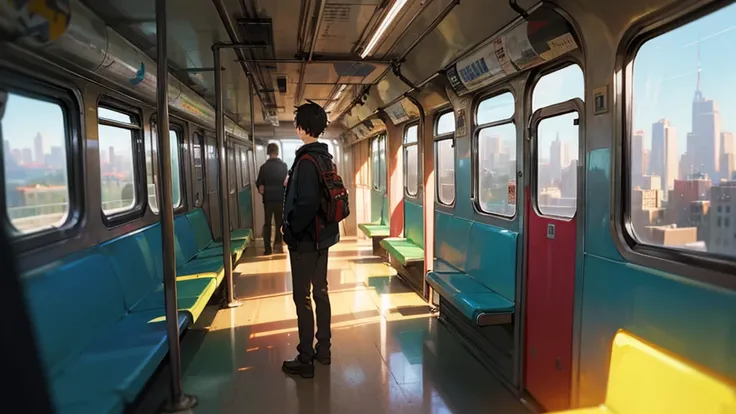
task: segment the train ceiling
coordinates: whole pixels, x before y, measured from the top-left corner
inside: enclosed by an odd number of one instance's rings
[[[387,106],[411,88],[407,83],[419,84],[519,16],[505,0],[462,0],[462,8],[453,0],[169,0],[169,67],[178,79],[214,105],[214,79],[211,47],[213,43],[233,41],[260,45],[256,48],[240,51],[222,50],[222,60],[226,107],[231,117],[248,129],[249,123],[249,84],[245,72],[251,73],[256,84],[255,123],[259,125],[291,124],[294,106],[310,99],[328,108],[333,122],[340,118],[349,127],[371,116],[378,108]],[[151,57],[156,55],[155,2],[147,0],[82,0],[110,26]],[[404,2],[392,23],[367,56],[360,57],[377,28],[392,8],[394,1]],[[402,81],[390,65],[400,59]],[[518,6],[530,9],[537,1],[519,0]],[[359,96],[366,96],[359,104],[346,113]]]

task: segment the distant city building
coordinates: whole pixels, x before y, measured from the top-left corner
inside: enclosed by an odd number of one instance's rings
[[[712,181],[706,176],[703,175],[694,177],[689,180],[676,180],[673,189],[669,191],[669,198],[667,202],[666,222],[669,224],[675,224],[679,226],[686,226],[690,225],[690,207],[693,202],[698,201],[711,199],[711,193]]]
[[[40,165],[45,164],[45,158],[43,148],[43,136],[38,132],[34,139],[34,150],[35,162]]]
[[[733,200],[736,200],[736,181],[728,181],[712,187],[710,200],[711,204],[710,209],[710,236],[707,243],[709,252],[725,254],[732,256],[736,253],[736,206]]]
[[[734,141],[734,134],[730,132],[721,132],[720,153],[720,161],[719,165],[720,171],[720,179],[730,181],[736,168],[736,141]]]
[[[699,241],[709,240],[709,235],[710,221],[709,212],[711,203],[710,200],[699,200],[691,203],[690,208],[689,226],[697,227],[697,237]]]
[[[720,156],[721,122],[719,110],[715,101],[705,99],[701,89],[700,51],[698,47],[698,65],[696,89],[692,104],[692,146],[690,142],[690,135],[688,135],[688,151],[690,158],[690,162],[694,171],[706,174],[713,179],[718,178]]]
[[[672,247],[681,247],[683,248],[694,243],[697,243],[697,228],[693,227],[678,227],[674,225],[667,225],[663,226],[650,226],[646,228],[648,241],[653,244]]]
[[[650,161],[650,174],[662,176],[662,186],[665,191],[674,188],[674,181],[678,178],[679,156],[676,129],[670,125],[669,120],[662,119],[652,125],[652,151]],[[665,200],[667,197],[667,193],[665,193]]]
[[[21,160],[21,164],[28,166],[29,165],[33,164],[32,152],[30,148],[23,148],[22,151]]]
[[[561,141],[558,133],[555,140],[550,145],[550,177],[552,181],[556,181],[560,180],[563,168],[567,167],[570,161],[569,146],[566,141]]]
[[[632,133],[631,152],[631,173],[632,179],[636,184],[642,175],[643,176],[647,171],[644,165],[644,158],[645,154],[644,143],[644,131],[640,130]]]

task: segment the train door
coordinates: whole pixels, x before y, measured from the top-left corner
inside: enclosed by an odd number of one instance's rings
[[[206,191],[206,200],[208,207],[208,216],[210,220],[210,225],[214,238],[219,239],[221,236],[221,218],[219,196],[219,179],[218,158],[216,141],[216,137],[212,134],[207,133],[205,141],[206,151],[205,177],[206,177],[205,183]]]
[[[526,253],[525,371],[526,390],[548,410],[559,410],[569,407],[572,373],[572,355],[574,296],[577,257],[578,227],[582,222],[578,220],[577,203],[579,188],[578,179],[582,179],[582,174],[578,174],[578,161],[581,157],[582,128],[580,128],[583,104],[578,98],[561,103],[545,107],[534,112],[531,123],[530,159],[531,173],[530,191],[526,191],[527,240]]]

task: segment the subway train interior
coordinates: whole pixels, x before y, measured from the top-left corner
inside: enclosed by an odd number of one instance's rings
[[[1,351],[11,413],[499,413],[736,414],[736,2],[719,0],[0,0],[0,279],[4,328]],[[262,233],[270,226],[256,180],[272,143],[290,168],[302,143],[295,130],[295,108],[310,101],[323,107],[330,123],[318,140],[326,144],[349,195],[350,215],[339,223],[340,242],[329,249],[327,277],[332,308],[332,364],[316,364],[312,380],[284,374],[280,364],[295,355],[298,336],[288,249],[273,249]]]

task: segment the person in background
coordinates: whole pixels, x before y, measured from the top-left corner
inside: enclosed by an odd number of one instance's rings
[[[310,378],[314,376],[314,359],[323,364],[331,363],[331,307],[328,294],[327,277],[329,248],[340,241],[339,228],[337,222],[329,222],[321,210],[324,196],[321,190],[322,180],[317,164],[334,165],[326,144],[318,142],[318,138],[327,127],[327,116],[323,108],[312,101],[297,108],[295,119],[296,132],[304,145],[297,150],[294,163],[285,182],[287,187],[284,205],[284,218],[283,227],[284,239],[289,249],[294,300],[298,321],[299,343],[297,347],[298,356],[292,360],[284,361],[282,368],[284,372]],[[316,306],[317,344],[313,349],[315,335],[315,316],[312,309],[312,295]]]
[[[260,168],[256,183],[259,192],[262,196],[264,205],[265,221],[263,229],[263,237],[265,249],[263,255],[270,255],[274,250],[278,253],[283,253],[281,228],[285,186],[285,180],[287,176],[287,165],[279,157],[279,148],[274,142],[267,145],[267,153],[269,157],[265,163]],[[275,221],[275,225],[276,231],[274,237],[273,250],[271,243],[271,235],[272,217]]]

